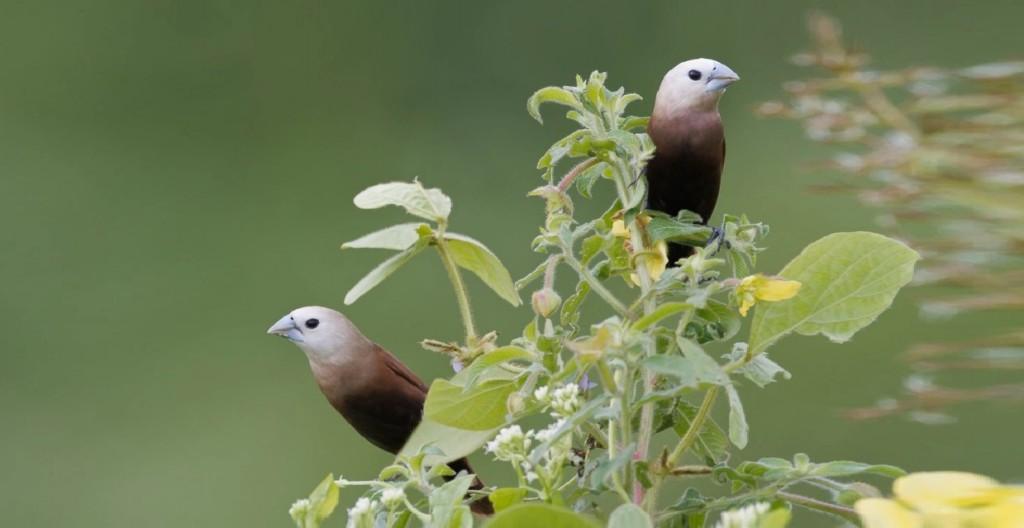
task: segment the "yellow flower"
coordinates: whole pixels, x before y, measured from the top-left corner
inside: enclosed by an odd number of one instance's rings
[[[741,316],[746,316],[750,308],[754,306],[758,300],[769,302],[779,301],[795,297],[801,288],[801,282],[772,277],[767,277],[762,274],[757,274],[742,278],[734,293],[740,304],[739,308]]]
[[[1024,528],[1024,488],[1000,485],[996,480],[980,475],[962,472],[920,472],[899,478],[893,483],[894,499],[868,498],[859,500],[854,507],[866,528],[965,528],[969,527],[990,528]]]
[[[612,234],[617,237],[628,238],[630,237],[630,234],[627,228],[626,228],[623,220],[620,219],[613,222],[612,230]]]
[[[645,255],[641,257],[652,281],[656,281],[666,269],[668,261],[667,250],[667,243],[664,241],[659,241],[650,249],[658,254],[655,255]],[[614,220],[611,231],[614,236],[628,239],[631,235],[623,220]],[[651,218],[649,215],[642,215],[638,218],[645,227],[650,222]],[[630,275],[632,282],[639,286],[640,284],[639,276],[634,273]],[[631,246],[627,246],[627,251],[632,252]]]

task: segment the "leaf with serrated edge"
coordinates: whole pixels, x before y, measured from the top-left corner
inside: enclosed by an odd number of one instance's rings
[[[845,342],[890,306],[898,290],[912,279],[915,262],[920,258],[916,252],[898,241],[870,232],[834,233],[811,244],[778,274],[785,279],[799,281],[802,285],[799,294],[791,299],[770,303],[758,303],[752,324],[749,343],[751,356],[762,352],[781,337],[793,331],[806,335],[822,334],[835,342]]]
[[[626,503],[621,505],[614,510],[609,517],[607,528],[649,528],[653,526],[650,517],[641,509],[633,504]]]
[[[427,247],[429,239],[420,239],[417,243],[403,251],[389,258],[372,270],[352,287],[345,296],[344,303],[350,305],[385,279],[396,271],[412,257]]]
[[[744,410],[737,391],[733,385],[726,385],[725,388],[727,394],[730,407],[728,432],[730,440],[736,446],[741,449],[745,447],[748,441],[748,437],[749,427],[746,420]]]
[[[512,380],[496,379],[485,381],[467,393],[463,393],[463,387],[439,378],[432,383],[424,406],[424,416],[445,425],[467,430],[489,430],[504,424],[507,411],[507,398],[515,388]]]
[[[410,214],[433,221],[443,221],[447,219],[451,211],[452,204],[451,199],[438,189],[425,189],[418,180],[411,183],[401,182],[394,182],[375,185],[368,188],[356,195],[353,201],[356,206],[362,209],[374,209],[390,205],[402,206]]]
[[[362,248],[404,250],[414,244],[420,237],[417,229],[425,224],[413,223],[405,223],[392,226],[370,233],[359,238],[342,244],[341,249]]]
[[[501,297],[514,306],[518,306],[521,302],[514,284],[508,271],[496,256],[485,246],[481,242],[466,236],[453,233],[445,233],[444,237],[446,241],[453,259],[457,265],[472,272]]]

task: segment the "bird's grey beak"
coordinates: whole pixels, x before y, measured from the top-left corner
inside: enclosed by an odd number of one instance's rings
[[[294,342],[302,342],[302,333],[298,328],[291,314],[289,314],[281,318],[281,319],[268,329],[267,333],[282,336]]]
[[[705,91],[707,93],[723,90],[732,83],[740,79],[736,73],[724,64],[718,63],[717,65],[708,77],[708,82]]]

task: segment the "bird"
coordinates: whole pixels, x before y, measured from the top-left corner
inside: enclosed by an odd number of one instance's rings
[[[683,210],[691,211],[700,216],[702,225],[707,223],[717,203],[726,151],[723,123],[718,108],[719,101],[727,86],[740,79],[738,75],[726,65],[711,59],[699,58],[685,61],[672,68],[664,77],[655,97],[654,107],[646,132],[656,147],[653,156],[646,164],[645,172],[648,185],[647,208],[665,213],[673,217]],[[679,259],[689,257],[693,252],[693,247],[672,243],[669,247],[669,264],[674,265]]]
[[[423,381],[389,351],[366,338],[348,318],[336,310],[319,306],[307,306],[290,312],[271,326],[267,333],[284,337],[295,344],[305,353],[317,384],[328,401],[357,432],[375,446],[393,454],[399,452],[421,420],[428,387]],[[493,504],[485,497],[470,503],[473,513],[484,515],[494,514]],[[447,463],[453,471],[475,474],[467,459],[463,458]],[[475,476],[470,489],[481,490],[485,485]]]

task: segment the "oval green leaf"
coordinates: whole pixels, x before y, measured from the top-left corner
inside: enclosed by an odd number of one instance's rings
[[[507,399],[515,388],[512,380],[502,379],[493,379],[481,383],[469,392],[464,392],[463,387],[441,379],[432,382],[424,407],[424,416],[444,425],[466,430],[489,430],[504,424],[507,412]]]
[[[780,277],[801,282],[801,290],[796,297],[782,301],[758,304],[752,323],[749,345],[751,355],[760,354],[780,338],[793,331],[806,335],[822,334],[834,342],[846,342],[859,330],[872,322],[890,306],[897,292],[912,279],[915,264],[920,257],[916,252],[898,241],[870,232],[833,233],[809,245],[779,273]]]
[[[521,302],[510,274],[498,258],[485,246],[481,242],[466,236],[453,233],[446,233],[444,237],[451,255],[457,265],[472,272],[501,297],[514,306],[518,306]]]
[[[486,528],[535,528],[539,527],[550,528],[597,528],[601,526],[596,520],[584,515],[578,514],[566,508],[545,504],[520,504],[498,512],[488,524]]]
[[[405,223],[392,226],[370,233],[359,238],[342,244],[341,249],[362,248],[404,250],[413,245],[421,237],[417,230],[425,224],[413,223]]]
[[[384,261],[372,270],[352,287],[347,293],[344,299],[344,303],[348,305],[354,302],[381,282],[396,271],[415,255],[427,247],[430,238],[422,238],[412,246]]]
[[[411,183],[401,182],[394,182],[375,185],[368,188],[359,193],[353,200],[356,206],[363,209],[373,209],[391,205],[403,207],[409,213],[422,218],[439,222],[446,220],[451,212],[452,203],[450,198],[438,189],[426,189],[418,180]]]
[[[635,505],[626,503],[621,505],[615,509],[609,517],[607,528],[650,528],[653,526],[650,518],[645,512]]]

